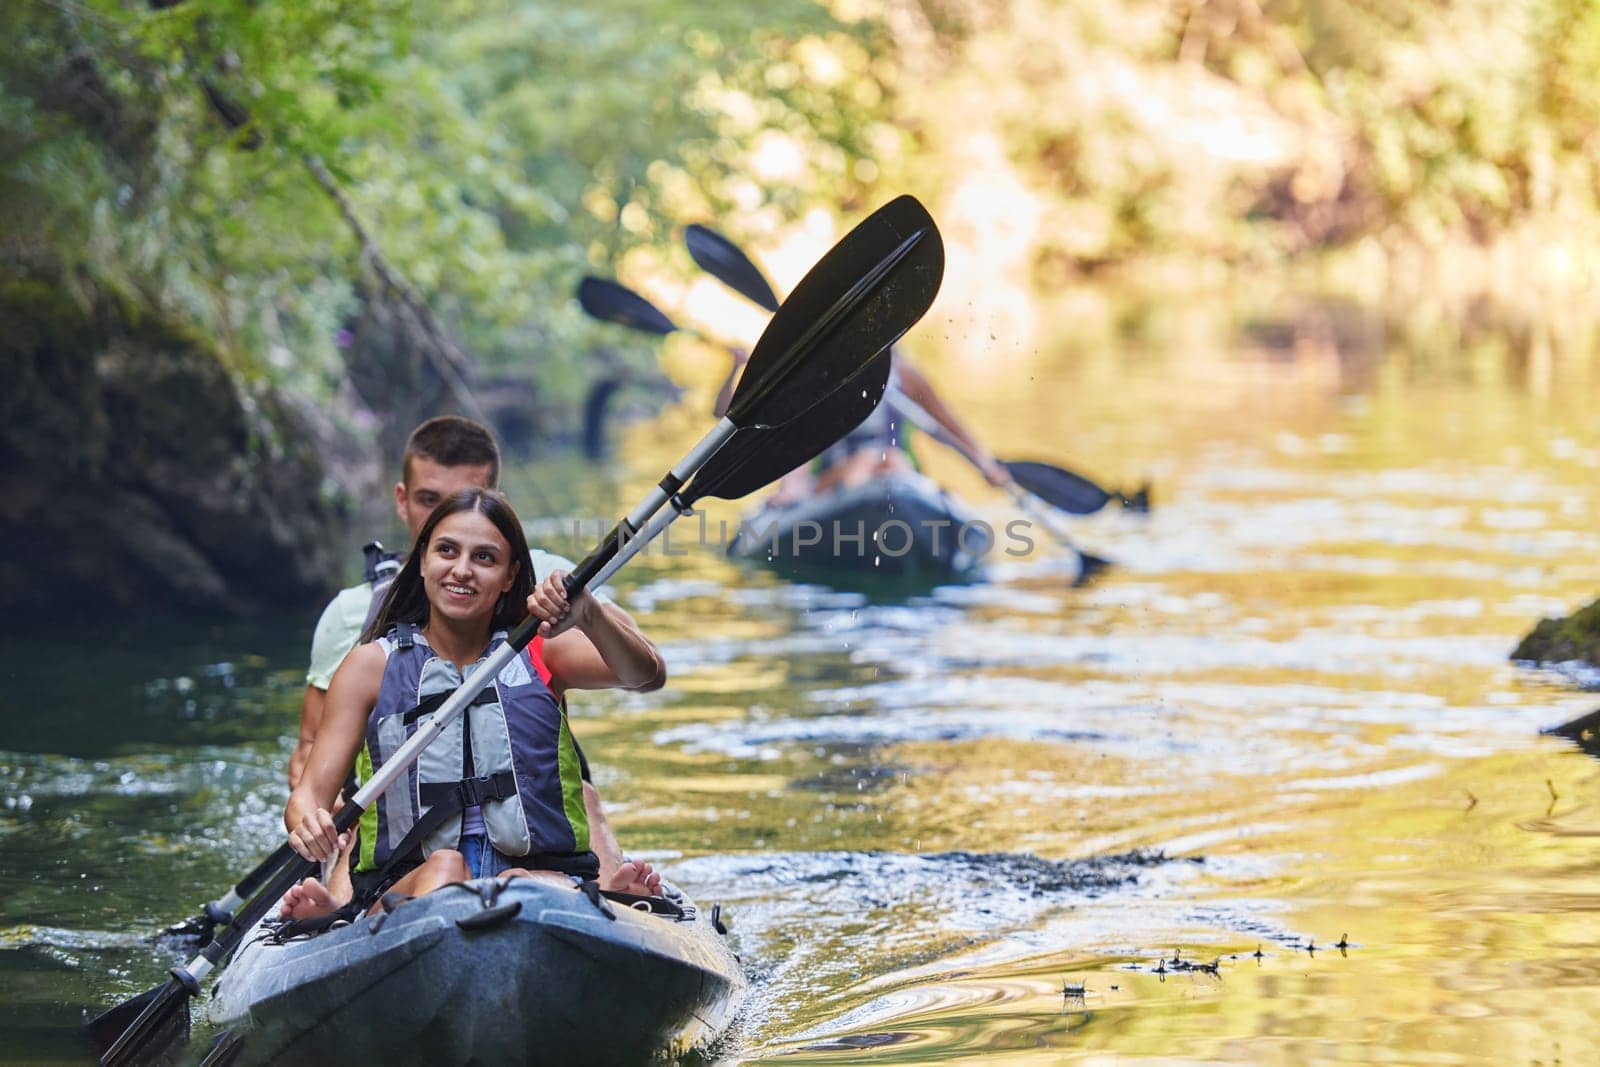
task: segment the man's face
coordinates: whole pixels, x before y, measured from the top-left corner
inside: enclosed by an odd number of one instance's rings
[[[407,480],[397,483],[395,489],[397,513],[408,528],[413,541],[430,514],[441,501],[466,488],[490,488],[490,465],[445,466],[425,457],[413,456],[410,460]]]

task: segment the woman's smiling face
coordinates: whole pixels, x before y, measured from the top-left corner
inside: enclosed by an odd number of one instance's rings
[[[424,588],[432,614],[457,620],[471,620],[481,615],[486,619],[491,618],[500,596],[511,587],[519,561],[512,560],[508,543],[493,523],[485,516],[475,511],[464,511],[447,516],[434,528],[421,568]]]

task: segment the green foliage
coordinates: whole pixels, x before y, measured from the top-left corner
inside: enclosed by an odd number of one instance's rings
[[[919,132],[923,180],[931,193],[987,181],[1035,223],[1037,263],[1089,269],[1169,260],[1193,269],[1203,262],[1255,270],[1377,244],[1383,257],[1444,259],[1509,235],[1536,251],[1554,238],[1583,262],[1600,234],[1595,197],[1600,168],[1600,7],[1591,0],[1190,0],[1166,6],[1126,0],[1087,5],[1058,0],[1005,0],[984,4],[857,2],[872,10],[897,11],[900,118]]]
[[[1027,241],[1026,256],[1052,280],[1152,258],[1253,268],[1333,252],[1481,244],[1533,222],[1578,248],[1600,241],[1595,195],[1600,164],[1600,7],[1589,0],[1265,0],[1190,0],[1186,4],[857,0],[779,0],[762,6],[533,0],[322,0],[286,5],[243,0],[17,0],[0,8],[0,166],[0,266],[94,280],[193,325],[246,373],[329,394],[344,374],[332,335],[357,309],[364,251],[378,252],[489,369],[534,375],[550,401],[574,401],[590,381],[587,352],[602,343],[643,366],[654,344],[584,320],[569,297],[578,274],[612,269],[635,249],[671,247],[678,226],[694,218],[773,228],[819,203],[849,211],[874,197],[882,180],[969,212],[974,239]],[[333,174],[343,207],[308,172],[312,156]]]
[[[0,10],[0,33],[20,46],[0,59],[0,213],[28,220],[13,242],[22,264],[107,283],[189,321],[221,343],[238,369],[318,392],[334,390],[342,372],[332,334],[354,309],[363,251],[356,230],[305,166],[309,156],[325,162],[355,219],[379,252],[488,367],[534,374],[552,400],[580,396],[590,377],[581,354],[600,339],[641,361],[653,361],[652,346],[583,320],[570,297],[579,273],[607,269],[631,247],[664,242],[683,221],[768,204],[781,211],[851,195],[858,186],[848,163],[872,128],[860,79],[870,55],[857,35],[805,0],[762,6],[598,2],[330,0],[278,5],[246,0],[187,0],[156,10],[124,0],[21,0]],[[757,186],[747,178],[748,147],[777,135],[808,165]]]
[[[1596,601],[1566,617],[1542,619],[1521,641],[1511,655],[1510,659],[1550,663],[1559,663],[1577,660],[1600,666],[1600,601]]]

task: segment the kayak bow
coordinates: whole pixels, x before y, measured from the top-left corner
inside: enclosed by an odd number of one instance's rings
[[[234,1030],[246,1062],[338,1063],[375,1062],[615,1064],[678,1056],[711,1042],[725,1030],[746,991],[745,977],[716,916],[704,914],[681,896],[668,901],[680,914],[654,914],[599,895],[535,878],[482,879],[447,887],[316,936],[278,942],[270,920],[255,928],[219,981],[206,1011],[211,1023]]]

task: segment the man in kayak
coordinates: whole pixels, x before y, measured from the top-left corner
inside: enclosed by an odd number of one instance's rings
[[[457,416],[441,416],[422,423],[410,434],[403,452],[401,480],[394,485],[396,511],[414,538],[437,504],[464,488],[493,488],[499,481],[500,453],[491,431],[472,420]],[[363,628],[376,614],[399,563],[392,563],[389,574],[373,577],[336,595],[325,608],[316,625],[302,706],[299,740],[289,763],[288,778],[291,791],[298,783],[322,722],[327,691],[335,671],[354,647]],[[645,862],[625,859],[608,822],[580,751],[584,800],[593,843],[606,882],[639,893],[654,893],[660,880]],[[575,565],[565,557],[531,547],[529,556],[534,575],[543,576],[556,570],[571,571]],[[595,597],[620,624],[638,630],[631,617],[601,592]],[[660,688],[666,679],[664,667],[640,689],[645,692]]]
[[[766,505],[780,507],[835,488],[848,489],[882,476],[913,471],[917,468],[909,446],[910,419],[896,403],[896,394],[903,395],[932,417],[949,436],[954,439],[991,485],[1002,489],[1013,480],[1004,466],[980,443],[941,398],[930,381],[898,345],[891,349],[892,367],[884,399],[860,425],[821,454],[811,468],[800,468],[784,477]],[[715,401],[713,415],[722,417],[748,355],[734,348],[734,364]]]
[[[414,548],[382,606],[330,683],[317,736],[284,812],[290,845],[304,858],[326,862],[349,844],[335,829],[331,809],[352,763],[362,777],[375,773],[407,740],[419,700],[450,693],[528,614],[543,620],[534,639],[424,753],[412,769],[416,789],[403,779],[362,815],[351,873],[356,902],[375,901],[387,890],[413,897],[467,878],[524,875],[572,882],[599,878],[600,865],[590,843],[576,749],[562,701],[568,689],[644,688],[663,672],[658,654],[638,630],[582,589],[569,601],[559,569],[535,585],[522,526],[505,497],[490,489],[466,488],[444,499],[417,532]],[[310,878],[288,898],[285,913],[300,917],[325,911],[338,901]]]

